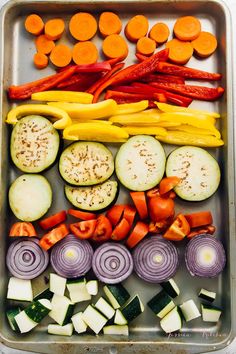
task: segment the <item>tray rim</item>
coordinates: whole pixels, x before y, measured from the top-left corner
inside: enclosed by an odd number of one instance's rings
[[[195,343],[178,341],[171,343],[167,340],[161,341],[139,341],[135,342],[129,341],[109,341],[95,340],[90,342],[84,341],[74,341],[72,342],[64,340],[60,341],[40,341],[41,345],[49,347],[42,353],[52,353],[56,350],[61,350],[60,353],[69,353],[74,351],[76,346],[76,353],[88,351],[95,352],[108,349],[111,354],[114,349],[118,349],[125,353],[137,352],[142,351],[151,353],[154,350],[161,348],[161,354],[168,353],[173,350],[173,345],[176,350],[186,350],[193,345],[199,351],[196,353],[203,353],[206,351],[213,351],[225,348],[232,342],[236,335],[236,308],[235,304],[236,296],[236,267],[231,266],[230,278],[231,288],[231,329],[227,337],[219,343],[213,344],[202,343],[199,345]],[[227,103],[226,102],[228,116],[234,118],[233,109],[233,93],[234,91],[232,70],[233,64],[233,54],[231,50],[233,41],[232,36],[232,19],[231,12],[227,4],[222,0],[209,0],[208,3],[217,4],[221,6],[225,14],[226,20],[226,39],[228,44],[226,51]],[[51,3],[71,5],[84,4],[84,0],[9,0],[0,8],[0,24],[1,28],[0,43],[0,82],[3,83],[3,51],[4,35],[3,26],[5,14],[13,7],[27,4],[31,5],[36,3],[45,4]],[[235,214],[235,189],[232,182],[233,192],[228,194],[229,206],[229,215],[230,223],[229,227],[230,235],[230,260],[235,257],[236,251],[236,233],[231,231],[236,229]],[[8,340],[0,331],[0,342],[11,348],[29,351],[38,352],[38,342],[32,341],[24,342],[24,336],[19,340]],[[188,2],[188,0],[130,0],[124,1],[120,0],[88,0],[87,3],[92,4],[107,3],[111,4],[120,2],[124,4],[129,3],[149,3],[168,2],[181,3]],[[228,168],[229,179],[235,181],[235,159],[236,155],[235,150],[236,146],[235,135],[235,126],[233,119],[230,125],[233,141],[233,148],[228,150],[228,159],[232,162],[231,169]],[[0,113],[2,116],[3,93],[3,89],[0,92]],[[2,130],[0,127],[0,147],[2,143]],[[194,0],[200,3],[205,3],[205,0]],[[0,153],[0,162],[2,166],[2,156]],[[2,175],[0,171],[0,184]],[[81,349],[77,348],[81,345]],[[0,269],[2,264],[0,262]]]

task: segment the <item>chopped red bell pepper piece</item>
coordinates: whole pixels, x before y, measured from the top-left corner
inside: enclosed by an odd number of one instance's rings
[[[123,217],[128,221],[130,226],[132,226],[136,215],[136,209],[133,207],[129,205],[126,205],[124,210]]]
[[[120,241],[124,239],[128,234],[130,230],[131,227],[128,221],[124,218],[122,218],[120,222],[117,224],[112,232],[111,239],[114,241]]]
[[[130,192],[130,195],[133,201],[139,215],[142,220],[147,218],[148,216],[148,210],[145,193],[141,191],[137,191],[139,192]]]
[[[171,177],[167,177],[163,178],[159,184],[159,191],[161,196],[165,195],[167,193],[173,189],[175,187],[181,182],[181,179],[179,177],[175,176],[169,176]]]
[[[147,59],[149,57],[140,53],[136,53],[135,55],[137,59],[141,62]]]
[[[149,93],[151,94],[145,93],[131,93],[116,91],[111,90],[107,90],[105,95],[105,99],[109,99],[111,98],[115,100],[120,98],[130,102],[135,102],[143,100],[148,100],[162,102],[164,103],[168,101],[163,93]],[[133,91],[135,90],[130,89]],[[156,107],[156,106],[157,105],[153,106]]]
[[[41,220],[39,222],[40,227],[44,229],[45,230],[50,229],[59,224],[65,221],[67,216],[66,211],[62,210],[64,211],[61,211],[48,217]]]
[[[9,235],[11,237],[37,237],[37,234],[35,229],[32,223],[28,222],[17,222],[13,224],[10,230]]]
[[[222,76],[221,74],[217,73],[212,73],[192,68],[186,67],[181,65],[177,65],[165,62],[166,61],[160,61],[157,65],[157,70],[155,71],[161,72],[167,74],[171,74],[183,77],[187,79],[200,79],[204,80],[213,81],[220,80]]]
[[[74,217],[85,221],[88,220],[96,219],[97,217],[97,215],[95,213],[87,212],[76,209],[68,209],[67,213],[72,216],[74,216]]]
[[[210,211],[199,211],[201,212],[197,212],[190,214],[185,215],[185,217],[189,223],[189,224],[191,228],[200,227],[212,224],[213,220],[213,219],[212,215]]]
[[[69,234],[69,231],[66,225],[64,224],[60,224],[60,225],[53,229],[47,233],[40,239],[39,243],[42,248],[47,251],[49,249],[58,242]]]
[[[123,214],[125,207],[125,205],[121,205],[118,204],[114,205],[106,212],[106,216],[110,221],[113,226],[117,225],[121,218]]]
[[[183,214],[179,214],[175,219],[163,236],[164,238],[173,241],[180,241],[186,237],[190,232],[190,227],[188,222],[184,216]]]
[[[189,239],[201,234],[209,234],[213,235],[216,230],[216,227],[212,225],[210,225],[203,227],[199,227],[191,230],[191,231],[187,236],[188,240]]]
[[[134,247],[148,234],[149,230],[149,229],[148,225],[143,222],[139,221],[138,221],[135,226],[128,238],[126,242],[126,244],[129,248],[133,248]]]

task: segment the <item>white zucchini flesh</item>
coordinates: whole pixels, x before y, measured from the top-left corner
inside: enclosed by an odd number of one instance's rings
[[[71,317],[72,313],[72,308],[74,304],[66,297],[55,294],[54,295],[51,302],[52,308],[48,315],[53,319],[60,325],[63,325],[65,321]]]
[[[186,321],[187,322],[188,322],[201,316],[201,315],[195,303],[191,298],[190,300],[189,300],[185,302],[181,305],[180,304],[180,308]]]
[[[53,334],[63,336],[72,336],[73,332],[73,327],[72,323],[68,323],[67,325],[61,326],[57,324],[49,324],[48,327],[48,332],[49,334]]]
[[[121,325],[126,325],[128,323],[126,319],[123,315],[120,309],[117,309],[115,315],[114,320],[114,324]]]
[[[136,191],[142,191],[150,189],[157,185],[164,175],[166,159],[164,150],[162,146],[154,137],[143,135],[138,135],[128,139],[128,141],[121,146],[116,156],[115,163],[115,168],[117,176],[121,183],[128,189]]]
[[[104,317],[100,312],[96,310],[93,306],[89,305],[85,310],[82,317],[85,323],[97,334],[100,332],[107,322],[107,318]]]
[[[130,295],[124,286],[120,283],[118,284],[113,284],[115,285],[108,284],[103,287],[103,290],[110,303],[114,309],[117,309],[124,305],[128,300],[130,297]]]
[[[38,325],[38,323],[29,318],[25,312],[26,311],[22,311],[17,315],[15,316],[15,320],[21,333],[26,333],[30,331]]]
[[[97,295],[98,291],[98,281],[96,280],[91,280],[87,282],[86,285],[87,290],[89,294],[93,296]]]
[[[95,306],[100,312],[106,316],[106,318],[110,319],[114,316],[115,312],[115,311],[111,305],[103,298],[102,297],[98,299],[98,300],[95,304]]]
[[[108,326],[105,326],[103,329],[103,333],[109,335],[124,335],[128,336],[129,334],[129,329],[127,325],[112,325]]]
[[[9,201],[10,207],[15,216],[22,221],[31,222],[39,219],[47,212],[51,205],[52,201],[52,190],[50,184],[44,176],[37,174],[38,175],[30,174],[25,174],[20,176],[14,181],[10,187],[9,192]]]
[[[76,314],[71,317],[72,322],[75,330],[78,334],[86,332],[87,328],[87,324],[84,322],[83,317],[83,312],[80,312]]]
[[[17,300],[22,301],[32,301],[33,299],[33,293],[32,289],[31,280],[27,280],[21,279],[15,277],[11,277],[9,280],[8,286],[7,299]]]
[[[204,322],[218,322],[218,321],[220,317],[222,312],[221,310],[214,307],[209,306],[201,305],[202,313],[202,318]]]
[[[183,146],[173,151],[168,157],[166,167],[166,176],[174,176],[181,178],[181,182],[174,189],[177,195],[184,200],[193,201],[201,201],[206,199],[215,193],[219,185],[221,175],[219,165],[212,155],[202,148],[190,146]]]
[[[216,293],[211,291],[209,291],[205,289],[201,289],[198,296],[199,297],[202,299],[206,300],[210,302],[213,302],[214,301],[216,297]]]
[[[177,306],[172,310],[162,319],[161,318],[160,325],[162,329],[163,329],[165,333],[171,333],[181,329],[182,325],[181,315],[180,314]]]
[[[65,292],[66,284],[67,279],[60,276],[54,273],[50,273],[49,282],[49,290],[55,294],[63,296]]]
[[[67,285],[66,285],[69,292],[69,295],[72,302],[75,303],[91,300],[91,296],[88,292],[85,279],[84,279],[77,282],[68,282]]]

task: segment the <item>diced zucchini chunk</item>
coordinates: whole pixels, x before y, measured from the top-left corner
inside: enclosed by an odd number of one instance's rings
[[[84,322],[83,317],[83,312],[80,312],[76,314],[71,317],[71,318],[75,331],[80,334],[81,333],[82,333],[86,332],[87,328],[87,324]]]
[[[218,322],[219,319],[221,315],[222,311],[222,310],[216,307],[203,304],[201,306],[202,313],[202,317],[203,321],[208,322]]]
[[[160,318],[162,318],[175,307],[175,305],[171,297],[163,290],[156,295],[147,303],[151,310]]]
[[[100,312],[106,316],[106,318],[110,319],[114,316],[115,312],[115,311],[111,305],[102,297],[100,297],[96,303],[95,306]]]
[[[109,284],[105,285],[103,289],[105,294],[110,302],[114,309],[117,309],[124,305],[129,298],[130,298],[130,294],[128,292],[121,283],[113,285]]]
[[[126,319],[123,315],[120,309],[117,309],[115,315],[114,320],[114,324],[121,325],[126,325],[128,323]]]
[[[91,300],[91,296],[88,292],[86,285],[86,281],[85,278],[80,278],[82,279],[75,280],[71,280],[67,281],[67,290],[68,288],[70,298],[73,303],[76,303]]]
[[[66,284],[67,279],[60,276],[56,274],[52,273],[50,273],[49,288],[51,292],[58,295],[63,296],[65,292]]]
[[[167,294],[173,298],[177,297],[180,293],[180,291],[175,281],[173,280],[175,279],[170,279],[166,282],[164,282],[160,284]]]
[[[56,321],[59,325],[63,326],[69,322],[73,313],[74,308],[74,304],[66,297],[55,294],[54,295],[51,302],[52,308],[53,309],[49,312],[49,316]]]
[[[32,301],[33,299],[33,293],[32,289],[31,280],[26,280],[13,277],[12,276],[9,280],[8,286],[7,299],[9,299],[21,301]]]
[[[161,327],[165,333],[171,333],[180,330],[182,327],[182,320],[179,308],[177,306],[169,312],[165,317],[161,319],[160,324]]]
[[[127,325],[112,325],[108,326],[105,326],[103,329],[103,333],[109,335],[124,335],[128,336],[129,334],[129,329]]]
[[[96,309],[91,305],[89,305],[85,310],[82,317],[85,323],[97,334],[100,332],[107,322],[107,319]]]
[[[140,315],[144,310],[144,307],[138,295],[135,295],[130,301],[122,310],[122,314],[128,322],[130,322]]]
[[[200,298],[207,301],[212,302],[214,301],[216,297],[216,293],[211,291],[209,291],[205,289],[201,289],[198,296]]]
[[[86,285],[87,290],[89,294],[93,296],[97,295],[98,291],[98,281],[96,280],[91,280],[87,282]]]
[[[73,327],[72,323],[68,323],[67,325],[61,326],[57,324],[49,324],[48,327],[48,332],[49,334],[53,334],[63,336],[72,336],[73,332]]]
[[[187,323],[188,322],[192,320],[201,316],[201,315],[196,305],[192,299],[189,300],[185,302],[181,305],[180,306],[181,311]]]

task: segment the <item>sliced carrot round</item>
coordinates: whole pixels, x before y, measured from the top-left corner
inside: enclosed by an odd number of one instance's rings
[[[32,14],[28,16],[27,17],[24,24],[26,31],[34,35],[38,35],[43,32],[44,27],[44,23],[42,19],[39,15],[35,14]]]
[[[74,62],[78,65],[89,64],[93,64],[97,61],[98,57],[98,51],[95,45],[95,44],[90,41],[86,41],[82,42],[78,42],[78,43],[74,45],[72,52],[72,58]]]
[[[155,41],[156,43],[161,44],[167,41],[170,34],[170,32],[168,26],[164,23],[158,22],[160,23],[156,23],[151,29],[149,33],[149,37]]]
[[[95,17],[88,13],[84,12],[80,12],[72,16],[69,23],[69,30],[72,36],[76,39],[81,41],[85,41],[89,40],[96,34],[97,30],[97,22],[95,18]]]
[[[100,33],[105,37],[112,34],[119,34],[121,31],[122,27],[122,23],[119,17],[119,16],[112,12],[104,12],[100,15],[99,19],[99,23],[98,24]]]
[[[166,44],[166,48],[169,48],[169,54],[168,56],[171,61],[177,64],[186,64],[188,61],[192,56],[193,52],[193,48],[190,42],[184,42],[177,39],[171,39],[173,40],[167,42]]]
[[[72,58],[72,54],[71,50],[68,46],[63,44],[58,44],[60,45],[56,45],[51,52],[50,56],[50,60],[55,66],[60,67],[64,67],[68,65],[71,62]]]
[[[37,36],[35,40],[35,45],[38,52],[45,54],[49,54],[55,46],[55,44],[53,40],[48,39],[46,35],[44,34]]]
[[[141,37],[138,41],[136,47],[137,52],[144,55],[149,55],[153,54],[156,48],[156,43],[153,39],[146,37]]]
[[[191,43],[196,54],[201,57],[204,58],[208,57],[209,56],[214,53],[217,47],[217,41],[216,37],[212,34],[211,33],[202,31],[198,37],[194,40]]]
[[[144,15],[136,15],[129,20],[125,28],[125,34],[128,39],[133,42],[137,42],[139,38],[146,36],[146,33],[147,35],[149,25],[148,20]]]
[[[39,69],[42,69],[47,67],[49,61],[47,56],[45,54],[37,52],[34,56],[33,59],[35,67]]]
[[[183,16],[185,17],[181,17],[175,22],[174,27],[174,33],[177,38],[183,41],[190,41],[195,39],[200,35],[201,29],[201,24],[199,20],[196,17],[192,16]]]
[[[56,40],[60,38],[62,35],[65,29],[65,24],[63,20],[64,19],[56,18],[50,20],[45,23],[45,34],[49,40]]]
[[[125,58],[128,54],[128,46],[124,38],[118,34],[114,34],[107,36],[103,41],[102,45],[102,49],[105,56],[109,58],[116,58],[120,57]]]

